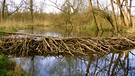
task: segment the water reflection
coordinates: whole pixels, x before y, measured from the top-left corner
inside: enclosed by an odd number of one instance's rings
[[[50,56],[46,57],[40,56],[35,56],[32,60],[32,57],[24,58],[15,58],[17,64],[21,65],[23,69],[34,76],[134,76],[135,74],[135,55],[135,50],[133,50],[129,52],[119,53],[113,53],[106,55],[103,56],[95,54],[87,56]]]
[[[135,60],[134,62],[135,56],[135,50],[133,50],[129,52],[119,53],[111,53],[107,55],[100,55],[94,54],[87,56],[49,56],[45,57],[41,56],[37,56],[24,58],[16,58],[14,59],[18,65],[21,65],[23,69],[29,73],[33,76],[134,76],[135,74]],[[114,35],[110,32],[95,32],[92,30],[81,28],[78,29],[74,27],[75,28],[65,27],[47,27],[45,28],[36,28],[19,30],[19,32],[37,34],[41,34],[46,36],[65,37],[83,37],[87,36],[94,37],[100,36],[100,37],[104,36],[106,37]],[[37,38],[37,39],[41,40],[38,38]]]
[[[32,28],[19,30],[19,32],[27,33],[34,34],[40,34],[45,36],[49,36],[62,37],[90,37],[88,36],[93,37],[98,37],[96,36],[102,37],[102,36],[106,37],[114,35],[112,32],[108,31],[105,32],[101,31],[96,31],[84,28],[80,26],[78,27],[65,26],[61,27],[56,26],[52,27],[40,27],[36,28],[38,27]]]
[[[33,31],[30,29],[26,29],[28,30],[19,30],[19,32],[24,33],[37,34],[39,34],[47,36],[51,36],[58,37],[62,37],[61,34],[49,31],[50,32],[44,31],[35,31],[37,30]]]

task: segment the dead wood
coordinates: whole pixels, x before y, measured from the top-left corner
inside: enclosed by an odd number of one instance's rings
[[[92,37],[86,38],[63,38],[51,37],[39,35],[28,34],[20,33],[7,33],[10,34],[22,34],[27,36],[23,37],[16,37],[18,36],[10,37],[0,38],[0,52],[8,55],[21,56],[25,56],[42,55],[46,56],[49,55],[56,55],[69,54],[73,56],[76,55],[81,55],[98,54],[107,54],[113,52],[122,52],[122,50],[125,50],[130,49],[135,47],[135,37],[120,37],[102,38],[90,38]],[[41,38],[40,40],[36,40],[35,38]],[[6,33],[5,31],[4,33]]]

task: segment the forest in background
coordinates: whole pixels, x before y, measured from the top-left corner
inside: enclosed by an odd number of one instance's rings
[[[1,6],[0,13],[0,26],[3,27],[16,27],[23,28],[29,26],[27,25],[32,25],[32,26],[36,25],[49,26],[73,26],[82,26],[93,27],[94,29],[95,30],[100,31],[109,30],[114,32],[118,32],[122,30],[130,27],[133,28],[134,26],[134,14],[135,7],[133,4],[134,1],[132,0],[89,0],[47,0],[52,4],[47,4],[46,0],[41,0],[40,4],[35,1],[37,0],[20,0],[20,3],[16,3],[16,1],[14,0],[0,0],[0,8]],[[43,10],[47,8],[46,7],[47,5],[59,10],[59,12],[51,12],[47,13],[47,12]]]
[[[41,27],[48,26],[53,26],[66,27],[64,26],[80,27],[91,28],[88,30],[97,31],[111,31],[115,33],[117,33],[130,28],[134,28],[134,20],[135,20],[134,16],[135,6],[133,5],[134,1],[132,0],[40,0],[42,2],[37,2],[38,0],[0,0],[0,34],[2,33],[1,30],[5,33],[7,33],[7,29],[10,33],[8,34],[26,34],[24,33],[20,33],[16,32],[14,33],[9,30],[10,28],[14,30],[15,31],[20,28],[25,28],[41,26]],[[132,70],[132,66],[131,69],[130,69],[129,58],[130,53],[134,55],[132,51],[126,50],[133,46],[134,48],[135,42],[134,37],[130,38],[123,37],[107,38],[106,37],[98,40],[90,38],[91,39],[81,38],[83,39],[75,38],[69,38],[62,40],[61,38],[55,40],[53,37],[49,39],[48,38],[44,39],[43,43],[37,41],[35,37],[27,40],[27,38],[21,39],[23,40],[19,40],[16,38],[10,39],[10,37],[5,37],[5,42],[1,37],[0,44],[1,42],[0,65],[0,75],[13,75],[18,76],[22,75],[25,76],[26,73],[27,72],[22,71],[22,69],[19,65],[15,65],[15,63],[11,61],[12,62],[8,61],[9,58],[1,53],[5,52],[9,54],[10,53],[14,53],[18,55],[22,55],[23,57],[25,50],[26,52],[27,50],[26,55],[30,54],[32,55],[33,63],[33,68],[34,66],[34,57],[35,57],[33,49],[38,52],[42,53],[41,51],[47,50],[45,51],[49,51],[53,53],[58,52],[58,55],[63,52],[69,53],[69,54],[73,56],[72,52],[85,55],[85,51],[87,54],[87,50],[91,53],[93,52],[101,55],[101,53],[106,53],[107,55],[102,55],[105,56],[105,60],[107,60],[112,62],[114,62],[107,65],[109,65],[107,68],[105,64],[105,72],[109,67],[108,73],[112,72],[112,76],[115,72],[118,73],[117,68],[118,61],[122,61],[122,62],[125,67],[123,71],[125,76],[129,72],[127,71]],[[97,64],[99,60],[93,53],[92,57],[86,57],[89,59],[84,61],[88,61],[88,65],[86,69],[86,76],[89,72],[90,66],[92,63],[91,58],[96,61],[96,66],[101,66]],[[117,53],[118,58],[114,61],[115,55],[115,53],[112,53],[112,57],[108,56],[108,52],[110,53],[110,49],[111,50],[115,52],[119,52],[121,51],[116,51],[116,49],[120,50],[125,49],[123,53]],[[60,11],[57,12],[55,11],[49,12],[48,13],[46,9],[51,9],[46,6],[50,6]],[[120,60],[123,56],[121,55],[125,55],[124,60]],[[43,46],[43,44],[45,44],[44,48],[41,50]],[[127,60],[127,65],[128,67],[125,66],[125,65]],[[49,3],[46,1],[48,1],[52,4],[47,4]],[[100,72],[104,69],[101,68]],[[37,42],[32,42],[36,40]],[[110,65],[115,65],[114,67]],[[60,30],[57,27],[56,29]],[[97,58],[96,60],[93,58]],[[81,59],[81,63],[82,65],[82,61]],[[73,60],[69,61],[72,62]],[[103,61],[104,63],[104,60],[100,60]],[[130,72],[134,72],[134,69],[133,71]],[[69,33],[71,33],[70,30]],[[92,35],[89,36],[92,37]],[[108,57],[110,58],[106,59]],[[34,49],[33,47],[34,44]],[[104,58],[99,58],[102,59]],[[57,69],[55,66],[54,67]]]

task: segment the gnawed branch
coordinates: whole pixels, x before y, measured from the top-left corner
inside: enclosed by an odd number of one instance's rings
[[[13,34],[26,35],[22,38],[23,37],[19,37],[16,35],[11,36],[13,37],[0,38],[0,52],[1,52],[5,54],[17,56],[23,56],[40,55],[56,55],[69,54],[73,56],[74,55],[81,55],[98,54],[102,54],[100,55],[107,54],[113,52],[124,52],[121,50],[126,50],[135,48],[135,37],[120,37],[102,38],[90,38],[92,37],[86,38],[64,38],[52,37],[36,35],[31,34],[17,33],[7,33],[9,34]],[[36,38],[40,38],[40,40],[36,40]]]

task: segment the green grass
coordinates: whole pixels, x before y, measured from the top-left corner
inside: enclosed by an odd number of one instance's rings
[[[28,76],[30,75],[26,74],[26,72],[22,70],[20,66],[17,66],[15,62],[8,59],[8,57],[2,54],[0,56],[0,76]]]
[[[17,32],[18,31],[17,28],[13,27],[0,27],[0,31],[6,31],[13,32]]]
[[[0,31],[13,32],[18,32],[18,29],[14,27],[4,27],[0,26]],[[7,34],[3,33],[0,32],[0,36],[9,36]]]
[[[1,56],[0,54],[0,66],[1,64],[0,69],[0,76],[5,76],[9,74],[12,75],[13,73],[14,68],[15,66],[15,62],[9,61],[7,57],[6,56],[2,54]]]

